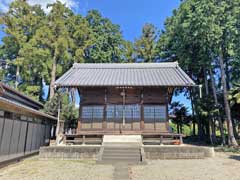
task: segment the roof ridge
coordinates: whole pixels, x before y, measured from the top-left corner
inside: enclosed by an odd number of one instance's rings
[[[74,63],[72,67],[74,69],[86,68],[93,69],[129,69],[144,69],[149,68],[153,69],[162,68],[174,68],[178,67],[178,63],[176,62],[161,62],[159,63]]]

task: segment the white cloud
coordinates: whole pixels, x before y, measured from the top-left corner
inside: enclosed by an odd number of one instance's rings
[[[47,8],[47,4],[50,4],[55,2],[58,0],[28,0],[28,3],[32,5],[39,4],[40,4],[45,12],[49,12],[50,10],[51,9]],[[5,12],[7,12],[9,5],[13,0],[0,0],[0,11]],[[74,0],[59,0],[59,1],[67,6],[67,7],[72,8],[76,7],[78,3]]]
[[[36,0],[28,0],[29,4],[33,5],[37,4],[41,5],[43,9],[45,12],[49,12],[51,10],[48,8],[47,7],[48,4],[52,4],[53,3],[57,1],[55,0],[40,0],[42,1]],[[68,7],[70,8],[74,8],[77,4],[78,3],[73,0],[59,0],[60,2],[64,4]]]
[[[8,10],[9,3],[13,2],[11,1],[13,0],[0,0],[0,11],[5,12]]]

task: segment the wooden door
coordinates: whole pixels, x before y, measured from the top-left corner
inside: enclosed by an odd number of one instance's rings
[[[125,105],[125,125],[124,130],[140,130],[140,120],[141,118],[140,105],[136,104],[132,104],[130,105]]]
[[[99,105],[90,105],[88,106],[83,106],[82,109],[81,117],[82,123],[82,129],[102,129],[103,113],[103,111],[104,107]]]
[[[107,105],[107,116],[106,120],[107,126],[107,130],[113,130],[117,132],[123,131],[140,130],[140,122],[141,116],[140,109],[140,105],[135,104],[133,105],[125,105],[125,110],[123,105]],[[123,117],[125,117],[125,124],[123,127]]]
[[[144,105],[144,130],[148,131],[152,131],[165,132],[167,131],[166,126],[167,112],[166,105]]]
[[[122,122],[121,119],[122,121],[122,106],[120,105],[107,105],[106,112],[107,110],[106,125],[107,130],[120,131],[121,126]]]
[[[155,130],[155,126],[154,113],[154,108],[153,106],[145,105],[144,106],[144,130],[149,131],[153,131]]]

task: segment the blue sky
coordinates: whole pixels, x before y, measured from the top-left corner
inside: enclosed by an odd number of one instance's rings
[[[79,2],[79,6],[75,10],[81,14],[86,15],[88,10],[92,9],[96,9],[100,11],[104,17],[108,17],[112,22],[120,25],[124,38],[128,40],[133,40],[140,35],[142,27],[146,23],[151,23],[160,29],[164,29],[164,22],[167,17],[171,16],[173,9],[177,8],[180,4],[180,0],[100,0],[83,0]]]
[[[141,29],[145,23],[151,23],[160,29],[164,29],[164,22],[167,17],[171,16],[173,9],[177,8],[180,4],[180,0],[77,0],[59,0],[64,3],[69,7],[75,11],[73,12],[79,13],[83,15],[86,15],[88,11],[92,9],[96,9],[100,11],[103,16],[109,18],[112,22],[120,25],[124,38],[132,41],[136,38],[141,34]],[[31,4],[38,4],[40,3],[45,11],[50,11],[45,8],[48,3],[52,3],[56,0],[27,0]],[[0,10],[6,12],[8,8],[8,4],[13,0],[0,0]],[[0,32],[0,38],[4,35]]]
[[[76,13],[83,14],[81,15],[85,16],[89,10],[94,9],[98,10],[103,16],[109,18],[112,22],[120,25],[124,38],[131,41],[140,36],[142,27],[146,23],[151,23],[155,25],[159,29],[164,29],[164,22],[166,18],[172,15],[172,11],[177,8],[180,4],[180,0],[77,0],[59,0],[64,3]],[[44,10],[47,12],[50,11],[46,8],[46,4],[55,2],[55,0],[27,0],[31,4],[41,4]],[[8,8],[8,4],[13,0],[0,0],[0,10],[6,12]],[[182,95],[177,97],[173,97],[173,101],[180,101],[190,108],[190,102]],[[0,38],[4,37],[4,32],[0,31]]]

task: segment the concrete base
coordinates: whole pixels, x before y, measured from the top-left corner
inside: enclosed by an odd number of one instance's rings
[[[190,159],[202,159],[208,157],[214,157],[214,148],[210,147],[192,146],[186,146],[182,145],[182,146],[177,145],[177,146],[172,145],[166,146],[152,146],[148,145],[150,146],[144,146],[144,155],[146,159]]]
[[[126,146],[124,145],[129,146],[141,146],[142,142],[142,138],[141,135],[104,135],[103,140],[103,146],[109,146],[107,145],[113,146],[115,145]]]
[[[86,159],[97,160],[100,152],[101,146],[52,146],[48,147],[41,147],[39,153],[39,159],[42,160],[54,159],[67,160],[81,160]]]

